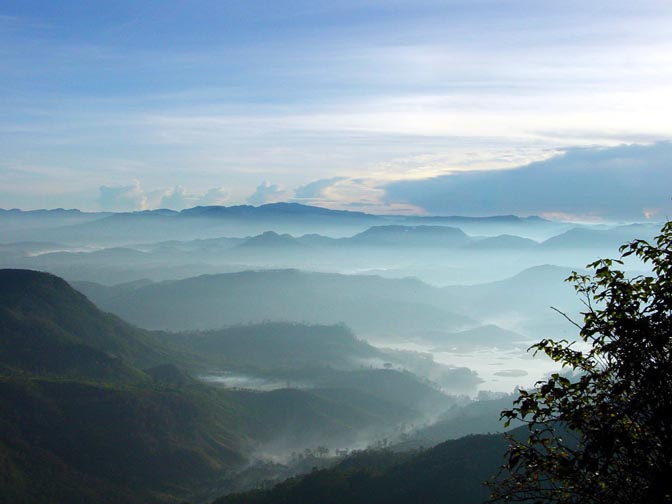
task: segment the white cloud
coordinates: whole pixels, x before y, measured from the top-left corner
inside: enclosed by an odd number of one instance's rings
[[[161,199],[160,203],[160,207],[169,209],[178,210],[183,209],[187,207],[184,189],[180,186],[176,186],[170,190],[166,191]]]
[[[315,180],[305,185],[299,187],[294,190],[294,199],[298,201],[305,200],[311,201],[324,199],[326,191],[337,183],[346,179],[346,177],[331,177],[333,178]]]
[[[254,205],[259,205],[282,201],[288,199],[289,193],[278,184],[271,184],[265,181],[257,187],[254,193],[247,198],[247,203]]]
[[[292,201],[304,204],[315,205],[333,209],[351,210],[374,213],[405,214],[411,214],[422,213],[422,209],[415,206],[403,203],[392,203],[383,201],[385,190],[380,187],[381,181],[375,178],[355,178],[339,176],[328,179],[319,179],[296,189]]]
[[[105,211],[114,211],[123,212],[147,209],[147,197],[143,189],[138,181],[135,179],[131,185],[123,186],[100,186],[98,201],[101,209]]]
[[[230,192],[223,187],[217,187],[209,189],[204,195],[203,193],[198,199],[198,204],[206,206],[211,205],[222,205],[227,202],[230,197]]]
[[[225,188],[221,187],[212,188],[204,193],[187,192],[182,186],[176,186],[163,192],[159,205],[162,208],[166,208],[176,210],[180,210],[197,206],[223,205],[229,198],[230,194]]]

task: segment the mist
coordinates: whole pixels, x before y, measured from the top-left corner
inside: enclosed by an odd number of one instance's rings
[[[55,299],[75,299],[61,315],[61,308],[33,309],[31,317],[56,316],[60,322],[94,309],[82,322],[67,322],[64,331],[95,322],[104,335],[118,334],[117,324],[129,324],[122,343],[101,342],[105,354],[118,356],[104,367],[67,356],[56,367],[59,375],[121,380],[141,384],[145,375],[161,390],[171,390],[209,418],[217,408],[232,408],[223,414],[240,461],[215,471],[220,482],[203,494],[191,491],[188,497],[199,502],[305,473],[315,467],[332,467],[376,448],[402,453],[463,436],[505,431],[499,417],[519,388],[528,388],[559,369],[553,361],[528,353],[528,347],[543,338],[575,340],[584,304],[565,279],[599,257],[616,257],[619,245],[635,239],[652,239],[658,230],[655,223],[585,224],[531,217],[426,217],[334,211],[292,203],[259,206],[193,208],[181,212],[161,211],[86,213],[59,210],[0,212],[0,268],[7,272],[45,271],[67,281],[73,294],[59,293]],[[623,266],[632,277],[643,271],[638,259],[628,258]],[[69,355],[70,350],[53,350],[56,355]],[[43,374],[47,361],[35,364]]]

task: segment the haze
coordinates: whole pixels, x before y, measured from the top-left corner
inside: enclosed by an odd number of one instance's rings
[[[266,489],[292,476],[346,471],[339,480],[365,490],[372,474],[413,485],[415,474],[431,475],[434,502],[479,503],[488,497],[480,482],[494,474],[504,450],[500,412],[511,405],[515,393],[556,372],[573,373],[526,349],[543,338],[576,340],[586,305],[565,278],[599,258],[618,257],[620,246],[636,239],[653,240],[672,211],[672,41],[672,4],[660,0],[626,1],[367,0],[129,1],[9,1],[0,6],[0,445],[0,457],[9,474],[0,484],[0,501],[35,503],[79,502],[262,503],[265,493],[230,496],[251,489]],[[629,277],[648,273],[638,258],[628,257],[621,266]],[[413,498],[380,502],[426,502],[411,488]],[[441,475],[447,463],[454,481]]]

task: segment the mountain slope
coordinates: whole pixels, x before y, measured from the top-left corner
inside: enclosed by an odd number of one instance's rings
[[[366,451],[348,458],[334,468],[318,470],[302,477],[292,478],[270,489],[228,496],[218,500],[214,504],[306,504],[310,503],[331,504],[406,504],[413,502],[428,504],[478,504],[486,502],[490,491],[482,483],[495,475],[502,462],[507,443],[502,435],[475,435],[440,444],[431,449],[414,454],[396,454],[390,451],[376,452]]]
[[[609,251],[611,254],[615,254],[620,246],[633,240],[638,239],[650,240],[658,234],[659,227],[654,225],[634,224],[625,226],[618,226],[607,230],[576,227],[556,236],[550,238],[542,243],[541,246],[548,249],[566,250],[573,249],[593,249]]]
[[[250,237],[241,244],[235,247],[236,250],[245,250],[247,251],[262,250],[266,248],[275,249],[304,250],[306,246],[290,235],[286,234],[281,235],[271,231],[267,231],[259,235]]]
[[[163,348],[150,334],[101,311],[61,279],[45,273],[21,270],[0,270],[0,464],[7,469],[7,477],[0,479],[0,502],[6,497],[8,502],[167,502],[180,495],[189,495],[195,486],[243,463],[247,441],[238,424],[238,406],[222,391],[209,389],[192,381],[172,386],[154,367],[151,377],[137,368],[172,359],[180,361],[180,355]]]
[[[36,503],[84,502],[176,502],[215,485],[215,481],[227,480],[248,461],[254,449],[299,449],[323,443],[363,442],[363,437],[380,433],[416,418],[418,412],[402,404],[362,391],[326,386],[309,390],[288,389],[265,392],[224,389],[196,381],[174,364],[193,363],[182,354],[156,343],[161,336],[137,329],[112,316],[101,312],[60,278],[40,272],[9,270],[0,272],[0,441],[0,501]],[[365,354],[371,348],[350,336],[335,344],[336,355],[343,344]],[[255,329],[245,328],[237,336],[237,347],[243,356],[247,337]],[[298,339],[316,337],[306,327],[299,330]],[[159,362],[145,373],[135,366]],[[203,365],[211,362],[206,354],[200,354]],[[272,337],[272,332],[258,337]]]
[[[468,244],[471,240],[463,231],[457,228],[442,226],[415,226],[388,225],[384,226],[375,226],[346,240],[349,244],[374,246],[415,247],[443,247],[454,248]]]
[[[29,372],[111,379],[116,377],[139,378],[138,372],[131,369],[129,365],[147,366],[160,361],[164,358],[160,346],[147,332],[136,329],[114,316],[103,313],[81,294],[70,287],[64,280],[48,274],[25,270],[0,270],[0,326],[2,333],[0,340],[0,368],[25,370]]]
[[[108,489],[115,495],[125,495],[121,502],[172,501],[171,495],[189,495],[195,487],[243,463],[244,438],[237,431],[235,409],[222,397],[214,401],[203,388],[181,389],[140,384],[123,386],[71,380],[28,378],[0,378],[0,428],[5,459],[15,468],[11,477],[0,480],[0,497],[19,492],[23,502],[64,502],[55,498],[62,492],[72,493],[72,502],[99,502]],[[52,501],[47,498],[51,489],[59,488]],[[61,476],[55,477],[49,473],[55,468],[60,468]],[[28,487],[21,483],[27,479],[32,483]]]
[[[82,287],[102,309],[108,310],[137,325],[150,329],[184,330],[217,328],[228,325],[277,320],[325,324],[344,323],[359,333],[405,332],[423,329],[458,330],[475,322],[451,311],[437,302],[436,296],[440,291],[416,280],[407,279],[395,280],[376,277],[303,272],[296,270],[268,270],[215,275],[204,275],[183,280],[162,282],[145,286],[112,299],[100,295],[101,289],[92,290]]]
[[[347,368],[358,367],[362,360],[375,358],[382,359],[383,355],[379,350],[356,338],[348,328],[341,325],[327,326],[280,322],[270,322],[259,324],[234,326],[212,331],[178,333],[168,333],[163,336],[163,341],[168,341],[172,346],[215,358],[231,367],[251,366],[258,368],[291,368],[332,366],[338,368]]]

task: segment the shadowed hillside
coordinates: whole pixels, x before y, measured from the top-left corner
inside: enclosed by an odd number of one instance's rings
[[[421,416],[422,401],[449,407],[450,399],[410,373],[391,370],[338,371],[327,366],[316,370],[299,367],[288,349],[299,344],[304,352],[303,365],[320,352],[329,364],[349,356],[381,358],[376,349],[355,338],[344,327],[313,327],[296,324],[249,326],[201,334],[170,335],[140,330],[98,309],[64,281],[49,274],[17,270],[0,270],[0,400],[0,463],[4,476],[0,483],[0,501],[40,503],[73,502],[177,502],[217,485],[223,493],[228,490],[216,481],[235,481],[234,475],[258,452],[279,453],[321,445],[339,447],[346,443],[365,443]],[[229,348],[234,354],[229,358],[262,368],[274,364],[271,354],[285,358],[285,378],[275,373],[275,379],[312,381],[312,387],[264,391],[238,390],[205,383],[193,378],[210,366],[222,366]],[[255,345],[265,341],[269,348],[266,356],[255,351]]]
[[[367,451],[348,458],[333,468],[314,471],[306,476],[290,479],[270,489],[229,496],[216,501],[215,504],[339,504],[406,504],[413,502],[428,504],[479,504],[487,501],[489,492],[483,483],[494,475],[501,465],[507,442],[502,435],[477,435],[442,443],[433,448],[417,453],[394,453],[390,451],[373,452]]]
[[[139,326],[151,329],[185,330],[218,328],[226,325],[273,320],[295,321],[322,324],[344,323],[360,333],[393,331],[400,332],[433,328],[458,329],[475,322],[436,305],[437,290],[416,280],[392,280],[371,276],[358,276],[302,272],[295,270],[277,270],[273,271],[254,271],[217,275],[209,275],[148,285],[116,295],[106,295],[100,287],[89,290],[89,284],[81,286],[101,308],[108,310]]]

